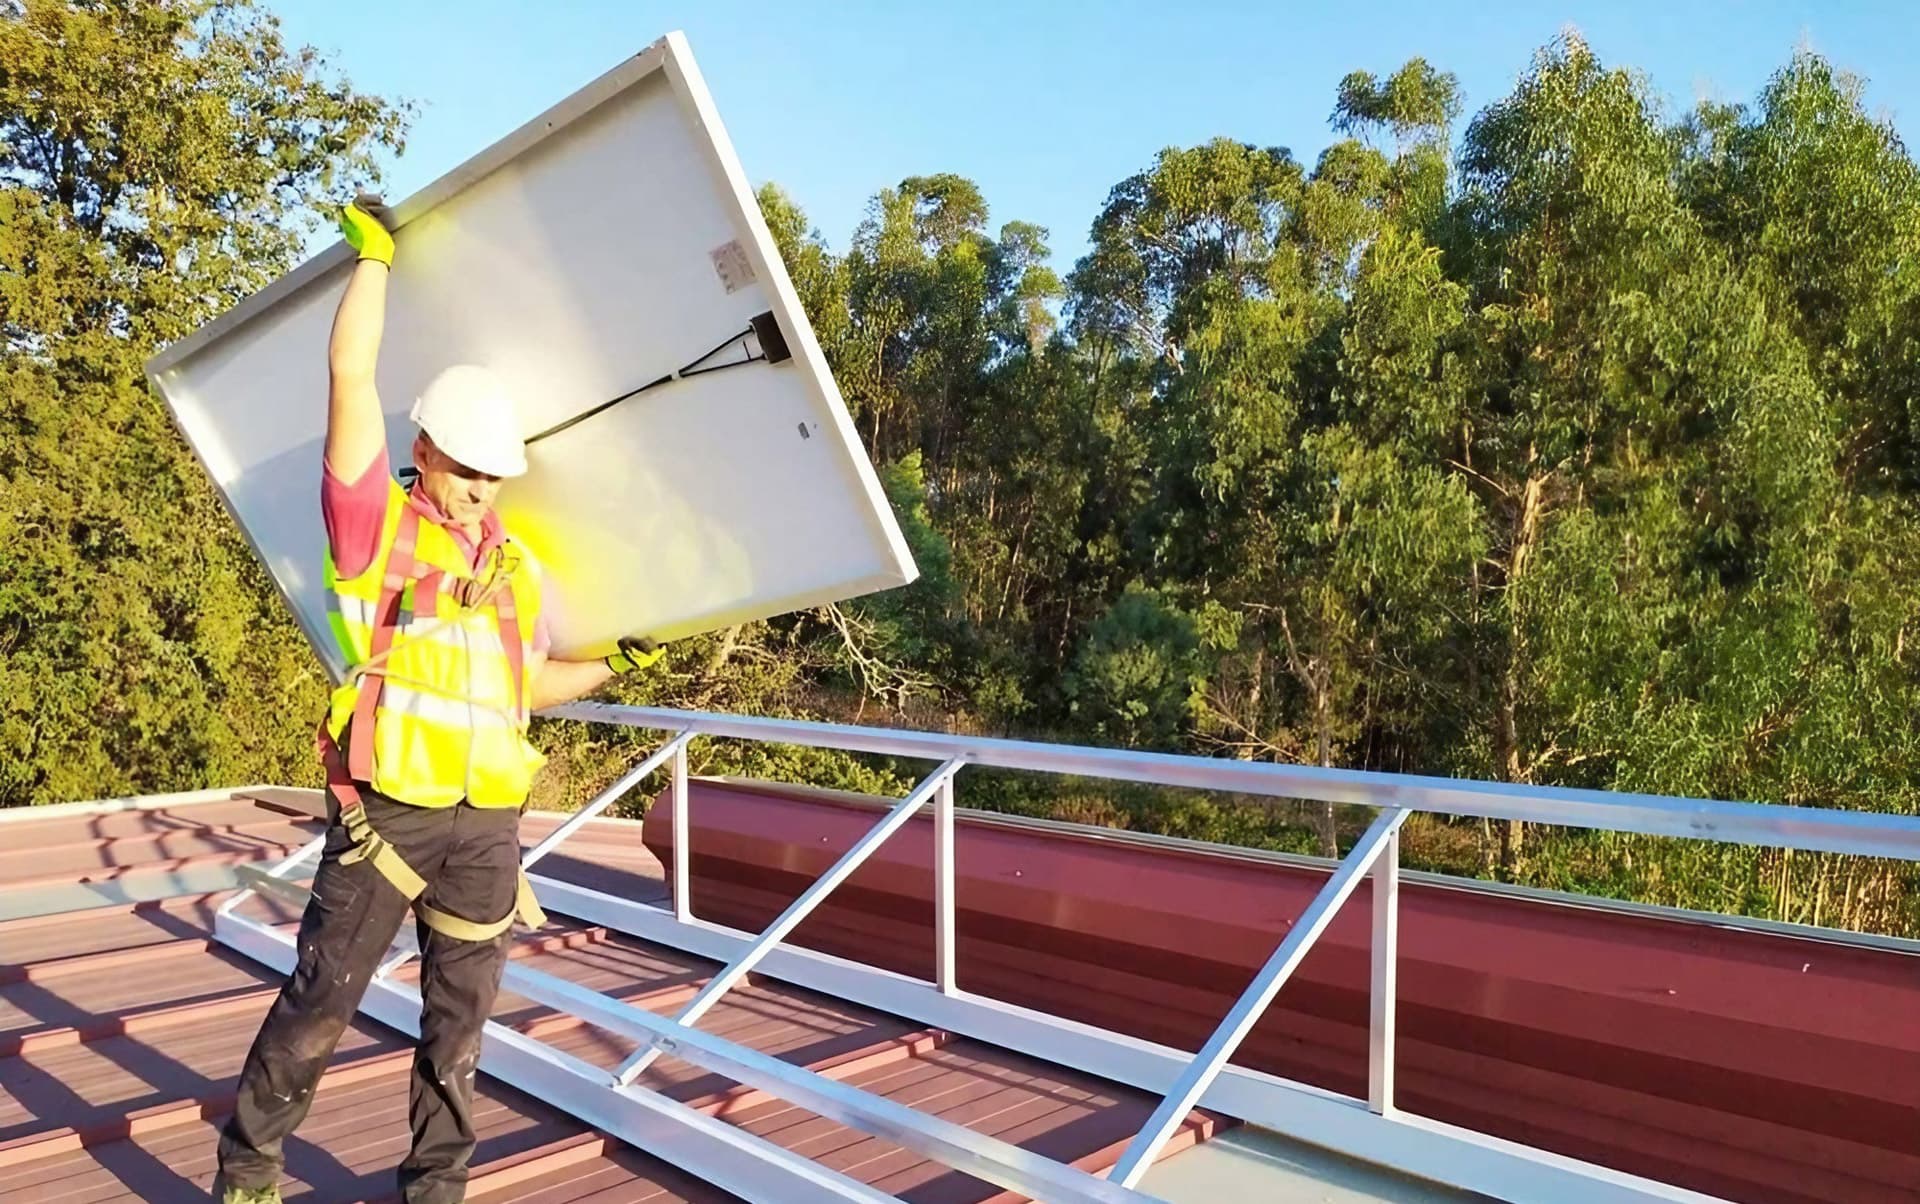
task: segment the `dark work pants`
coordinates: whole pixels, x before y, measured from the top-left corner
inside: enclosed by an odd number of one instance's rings
[[[282,1143],[306,1117],[319,1078],[411,904],[366,861],[342,864],[351,838],[333,815],[312,895],[299,927],[297,965],[272,1006],[242,1069],[234,1114],[221,1133],[219,1160],[224,1183],[244,1189],[277,1184],[284,1166]],[[410,1093],[411,1151],[398,1170],[402,1198],[410,1204],[447,1204],[463,1200],[473,1147],[472,1099],[484,1021],[492,1008],[503,971],[510,932],[484,942],[459,941],[428,929],[417,924],[421,950],[422,1031],[413,1063]],[[456,806],[432,809],[409,806],[363,790],[369,823],[428,884],[425,901],[437,909],[480,923],[505,915],[516,903],[519,810]]]

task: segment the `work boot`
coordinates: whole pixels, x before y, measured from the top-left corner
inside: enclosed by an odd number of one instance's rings
[[[282,1198],[277,1186],[269,1186],[261,1188],[246,1188],[227,1186],[222,1199],[222,1204],[282,1204]]]

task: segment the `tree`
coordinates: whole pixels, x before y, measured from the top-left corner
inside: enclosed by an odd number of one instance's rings
[[[1153,395],[1143,409],[1154,490],[1128,526],[1132,563],[1154,584],[1199,608],[1213,661],[1196,702],[1198,742],[1233,755],[1337,764],[1368,743],[1420,683],[1410,669],[1430,661],[1429,646],[1447,639],[1462,607],[1449,608],[1449,585],[1473,556],[1477,529],[1471,496],[1437,469],[1435,440],[1393,419],[1380,392],[1446,393],[1436,346],[1460,320],[1465,295],[1442,280],[1436,252],[1403,228],[1412,220],[1395,164],[1360,142],[1332,147],[1305,178],[1284,154],[1225,143],[1162,155],[1153,171],[1120,186],[1095,224],[1096,246],[1075,275],[1078,330],[1152,364]],[[1333,812],[1319,808],[1319,844],[1324,853],[1336,849]]]
[[[1602,729],[1636,675],[1661,676],[1662,625],[1687,610],[1685,590],[1711,584],[1690,546],[1717,516],[1685,508],[1714,482],[1725,440],[1755,429],[1741,420],[1819,422],[1809,384],[1760,311],[1758,298],[1704,235],[1675,193],[1675,148],[1638,83],[1625,72],[1605,69],[1577,38],[1544,52],[1514,94],[1474,120],[1463,151],[1466,185],[1452,229],[1453,250],[1473,281],[1473,309],[1464,344],[1477,380],[1460,417],[1456,468],[1481,494],[1492,520],[1491,554],[1473,586],[1484,666],[1485,761],[1475,768],[1513,782],[1549,780],[1567,765],[1609,759],[1615,751]],[[1584,654],[1600,615],[1626,645],[1599,659]],[[1521,829],[1509,824],[1500,851],[1500,866],[1511,875],[1522,860]],[[1724,546],[1735,559],[1753,551],[1742,532],[1721,523]]]
[[[1881,809],[1915,811],[1916,745],[1910,715],[1915,701],[1910,565],[1915,563],[1920,474],[1912,400],[1920,394],[1920,171],[1889,124],[1867,114],[1862,84],[1818,55],[1802,52],[1775,74],[1752,107],[1701,106],[1678,131],[1686,152],[1681,195],[1734,260],[1765,280],[1832,411],[1835,485],[1804,543],[1804,599],[1797,616],[1810,644],[1790,722],[1775,721],[1752,771],[1758,796]],[[1895,869],[1850,858],[1778,858],[1766,873],[1771,903],[1785,913],[1857,923],[1859,913],[1886,915],[1884,903],[1900,894]],[[1795,890],[1796,864],[1810,886]]]
[[[1784,293],[1792,325],[1820,382],[1843,406],[1846,474],[1868,490],[1920,490],[1920,448],[1909,407],[1920,390],[1920,172],[1891,126],[1865,113],[1861,83],[1812,53],[1802,52],[1770,80],[1755,109],[1703,105],[1680,130],[1687,145],[1682,197],[1737,260],[1764,270]]]
[[[274,19],[242,0],[13,1],[0,5],[0,503],[0,803],[11,804],[229,782],[309,779],[307,732],[321,705],[323,679],[158,403],[145,392],[141,364],[148,355],[292,265],[308,214],[374,177],[374,150],[400,147],[406,110],[355,90],[311,50],[286,47]]]
[[[1128,589],[1090,628],[1086,639],[1066,677],[1066,691],[1083,725],[1104,741],[1128,747],[1164,748],[1173,745],[1183,728],[1201,672],[1199,633],[1192,617],[1167,604],[1155,590],[1135,586]]]
[[[1637,79],[1569,37],[1543,49],[1512,93],[1479,110],[1457,145],[1458,83],[1423,61],[1343,82],[1332,122],[1344,134],[1308,171],[1280,148],[1223,139],[1168,151],[1112,189],[1068,282],[1062,326],[1053,329],[1040,233],[1012,222],[991,238],[979,189],[954,176],[920,176],[882,193],[843,258],[793,220],[774,223],[877,458],[887,465],[903,515],[946,541],[924,599],[890,598],[870,611],[876,642],[926,673],[958,725],[1246,757],[1824,805],[1916,810],[1912,585],[1920,547],[1911,464],[1916,190],[1912,160],[1848,81],[1815,56],[1797,56],[1750,109],[1707,107],[1673,123]],[[1910,868],[1663,840],[1486,826],[1476,848],[1455,825],[1409,827],[1409,862],[1629,897],[1903,931],[1917,923]],[[1294,819],[1146,789],[1055,798],[1029,783],[987,775],[975,801],[1205,838],[1334,851],[1341,835],[1326,808]]]
[[[1415,56],[1384,81],[1378,81],[1369,71],[1349,72],[1340,83],[1330,125],[1344,133],[1384,127],[1400,138],[1425,135],[1431,130],[1444,130],[1461,112],[1462,98],[1457,76],[1434,69],[1424,58]]]

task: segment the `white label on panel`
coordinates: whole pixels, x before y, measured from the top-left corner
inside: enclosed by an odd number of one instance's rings
[[[733,240],[711,251],[710,255],[716,271],[727,293],[733,293],[757,279],[751,262],[739,241]]]

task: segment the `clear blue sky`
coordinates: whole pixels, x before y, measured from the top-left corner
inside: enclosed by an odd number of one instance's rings
[[[1461,77],[1470,113],[1507,92],[1534,50],[1573,24],[1606,61],[1643,70],[1675,111],[1702,97],[1748,101],[1802,40],[1868,81],[1868,106],[1892,118],[1910,144],[1920,136],[1920,10],[1909,0],[1757,0],[1753,2],[1500,0],[1262,3],[1041,0],[1014,2],[654,3],[641,0],[263,0],[282,16],[289,39],[318,46],[361,87],[421,104],[405,156],[392,165],[387,194],[397,198],[421,187],[666,31],[684,29],[750,179],[786,187],[835,247],[844,247],[872,192],[910,175],[953,170],[981,183],[996,222],[1018,218],[1047,225],[1062,270],[1084,249],[1087,227],[1112,185],[1148,164],[1159,149],[1220,136],[1289,147],[1308,164],[1330,138],[1326,120],[1339,78],[1353,68],[1385,73],[1416,53]]]

